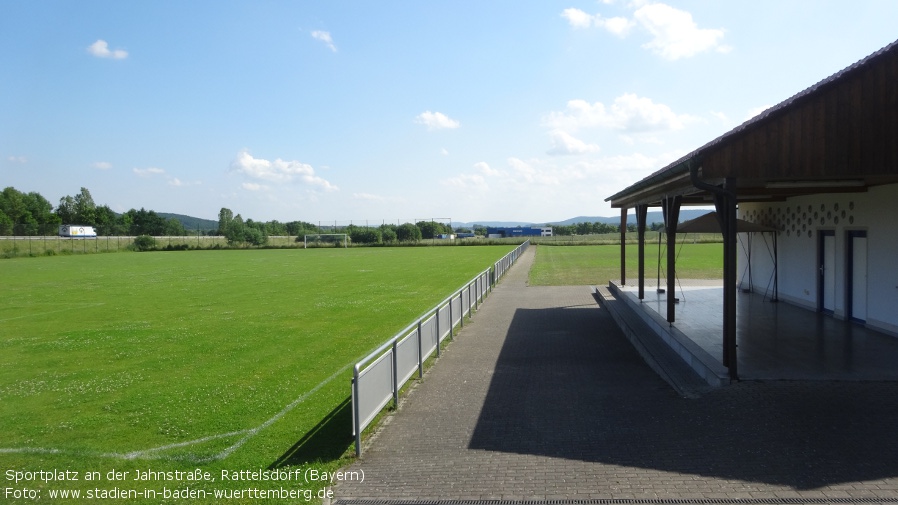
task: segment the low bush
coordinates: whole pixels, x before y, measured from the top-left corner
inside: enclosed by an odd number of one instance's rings
[[[140,235],[134,239],[133,246],[134,250],[139,251],[148,251],[156,249],[156,241],[154,237],[147,235]]]

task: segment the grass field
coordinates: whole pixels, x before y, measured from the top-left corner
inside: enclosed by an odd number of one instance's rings
[[[242,489],[252,487],[321,488],[324,482],[261,482],[254,480],[203,482],[116,482],[106,479],[108,471],[184,471],[200,468],[218,478],[221,470],[256,470],[279,466],[333,470],[352,441],[348,402],[352,364],[513,248],[509,246],[488,247],[209,251],[100,254],[0,260],[0,475],[11,488],[25,486],[40,491],[40,502],[51,502],[50,489],[138,489],[147,488]],[[80,482],[9,481],[7,471],[35,471],[52,469],[80,472]],[[93,470],[103,477],[98,483],[83,480]],[[259,503],[246,495],[229,503]]]
[[[97,238],[83,239],[49,236],[37,236],[35,237],[0,237],[0,258],[5,259],[10,258],[57,255],[105,253],[130,251],[135,237],[121,236],[102,236]],[[161,250],[174,248],[215,249],[228,248],[227,239],[222,236],[185,236],[183,237],[155,237],[157,248]],[[270,236],[267,246],[271,248],[303,248],[303,241],[296,242],[296,236]]]
[[[620,245],[596,245],[562,246],[540,245],[537,249],[537,260],[530,272],[529,281],[530,285],[607,285],[609,280],[620,280]],[[677,272],[680,279],[715,279],[722,278],[722,243],[694,243],[688,242],[678,246]],[[657,276],[658,258],[658,248],[656,244],[646,246],[646,275],[653,279]],[[627,278],[635,281],[637,273],[637,246],[627,244]],[[666,249],[662,245],[662,268],[666,267]]]
[[[132,246],[135,237],[113,236],[105,236],[94,239],[77,239],[51,236],[49,237],[0,237],[0,259],[54,255],[73,255],[118,252],[128,251]],[[207,249],[220,249],[229,247],[225,238],[220,236],[195,236],[191,237],[156,237],[157,248],[161,250],[176,248]],[[619,244],[621,236],[617,233],[584,235],[541,237],[527,237],[532,244],[561,245],[602,245]],[[422,240],[419,245],[435,246],[476,245],[520,245],[522,237],[502,239],[465,239],[452,241],[448,240],[428,239]],[[303,241],[294,236],[270,236],[266,248],[303,248]],[[686,240],[705,243],[723,241],[720,234],[689,234]],[[647,243],[656,243],[658,232],[647,231],[646,236]],[[636,233],[628,233],[627,243],[636,244]]]

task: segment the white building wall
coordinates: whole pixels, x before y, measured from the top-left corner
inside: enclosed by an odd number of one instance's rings
[[[818,307],[818,238],[821,230],[833,230],[835,239],[835,274],[834,317],[847,318],[847,261],[848,231],[862,230],[867,232],[867,300],[866,325],[898,336],[898,184],[874,187],[864,193],[820,194],[793,198],[784,202],[740,204],[738,218],[777,228],[779,299],[814,310]],[[773,295],[773,259],[768,251],[773,249],[771,234],[754,234],[751,238],[751,270],[754,293]],[[738,256],[740,287],[748,288],[748,234],[739,234]]]

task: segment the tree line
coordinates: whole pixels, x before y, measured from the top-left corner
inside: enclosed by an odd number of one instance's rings
[[[260,222],[247,219],[227,208],[222,208],[219,213],[219,217],[217,234],[225,237],[230,245],[245,244],[260,246],[267,244],[269,236],[296,236],[298,241],[303,241],[305,236],[332,233],[346,233],[352,243],[370,245],[415,242],[424,239],[434,238],[440,235],[453,233],[452,228],[446,224],[423,221],[414,224],[406,223],[398,225],[384,224],[376,227],[360,226],[351,224],[344,227],[320,227],[309,222],[297,221],[282,223],[278,221]]]
[[[269,236],[297,236],[299,241],[306,235],[332,232],[348,234],[352,242],[358,244],[384,244],[432,239],[441,235],[468,231],[482,236],[487,228],[476,225],[471,229],[452,229],[450,225],[431,221],[399,224],[385,224],[375,227],[351,225],[343,227],[323,227],[303,221],[280,222],[276,220],[263,222],[246,219],[227,208],[220,209],[217,229],[204,231],[187,230],[177,218],[165,218],[152,210],[132,209],[120,214],[113,211],[106,205],[97,205],[87,188],[82,187],[77,194],[62,197],[56,206],[37,192],[24,193],[8,186],[0,194],[0,235],[39,236],[56,235],[61,224],[74,224],[92,226],[100,236],[126,235],[131,236],[182,236],[198,233],[223,236],[232,244],[266,245]],[[619,225],[597,222],[583,222],[570,225],[552,225],[554,234],[562,236],[619,233]],[[650,230],[657,231],[664,226],[660,223],[652,223]],[[629,224],[628,231],[636,232],[635,225]]]
[[[37,192],[24,193],[8,186],[0,194],[0,235],[39,236],[56,235],[61,224],[75,224],[95,227],[98,235],[125,235],[180,236],[187,234],[182,223],[174,218],[166,219],[153,211],[142,208],[139,210],[133,209],[121,214],[114,212],[106,205],[97,205],[87,188],[82,187],[79,193],[62,197],[56,207]]]
[[[552,225],[554,235],[566,236],[575,235],[583,235],[604,234],[619,233],[620,229],[620,225],[600,222],[581,222],[570,225]],[[654,222],[647,226],[647,229],[651,231],[658,231],[663,229],[663,223]],[[627,225],[627,232],[637,232],[636,225],[631,223]]]
[[[97,205],[87,188],[82,187],[77,194],[63,196],[56,207],[38,192],[25,193],[8,186],[0,194],[0,235],[35,236],[56,235],[62,224],[93,226],[99,236],[182,236],[202,232],[186,229],[178,218],[165,218],[152,210],[134,209],[118,214],[106,205]],[[305,235],[331,232],[348,234],[354,243],[369,244],[416,241],[454,232],[447,224],[422,221],[414,224],[384,225],[374,228],[349,225],[338,230],[325,228],[303,221],[282,222],[276,221],[262,222],[246,219],[227,208],[222,208],[219,213],[218,228],[214,230],[205,230],[205,234],[223,236],[232,244],[266,245],[269,236],[297,236],[301,240]]]

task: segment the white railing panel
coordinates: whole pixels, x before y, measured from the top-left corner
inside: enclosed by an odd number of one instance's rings
[[[418,357],[418,347],[417,328],[397,343],[397,367],[398,383],[401,387],[418,369],[419,364]]]
[[[431,317],[424,321],[421,325],[422,361],[427,359],[436,349],[437,342],[436,333],[436,317]]]
[[[451,300],[452,308],[453,320],[452,322],[454,327],[461,323],[462,315],[462,301],[460,296],[456,296]]]
[[[450,304],[448,303],[439,309],[437,313],[437,317],[439,322],[439,331],[440,329],[439,341],[441,342],[450,334],[451,330],[449,316],[450,318]]]
[[[355,367],[352,397],[353,407],[353,429],[356,440],[356,454],[361,456],[361,432],[391,400],[398,401],[398,389],[417,371],[423,374],[423,361],[427,359],[445,337],[450,335],[456,326],[463,325],[464,317],[473,313],[474,306],[482,302],[496,282],[503,276],[530,244],[526,242],[495,263],[492,268],[480,273],[462,288],[430,310],[428,316],[417,320],[358,363]],[[363,369],[364,364],[371,362]]]
[[[390,350],[359,373],[358,382],[358,407],[361,430],[367,425],[393,397],[392,349]]]

